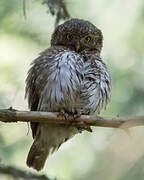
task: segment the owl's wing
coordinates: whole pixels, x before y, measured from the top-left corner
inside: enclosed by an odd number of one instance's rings
[[[45,56],[43,51],[40,56],[31,63],[31,67],[32,66],[28,72],[28,75],[26,81],[25,97],[29,98],[28,99],[28,101],[29,109],[32,111],[37,111],[39,101],[41,93],[41,92],[47,81],[48,72],[45,66],[46,61],[48,61],[50,57],[49,55]],[[37,129],[38,123],[30,123],[32,131],[33,138],[35,137]],[[49,51],[49,49],[45,50],[48,51]]]
[[[64,108],[66,111],[70,111],[72,112],[79,107],[81,103],[79,99],[80,89],[79,89],[83,76],[83,74],[81,70],[83,66],[83,60],[81,56],[72,51],[66,50],[61,47],[53,47],[48,49],[41,54],[32,64],[32,66],[28,73],[28,76],[26,80],[26,95],[28,98],[28,102],[30,110],[33,111],[59,111]],[[32,133],[35,138],[38,123],[31,123]]]
[[[96,57],[90,61],[87,61],[85,64],[85,71],[84,90],[84,94],[88,99],[87,98],[87,103],[85,109],[86,112],[91,113],[95,113],[99,114],[101,110],[101,109],[106,107],[107,103],[110,99],[110,77],[108,72],[106,66],[100,58],[101,57]]]

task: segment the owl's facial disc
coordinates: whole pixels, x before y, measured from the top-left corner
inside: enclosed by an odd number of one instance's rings
[[[91,23],[87,21],[79,19],[72,19],[65,22],[65,23],[58,26],[55,30],[52,36],[51,45],[54,46],[65,46],[65,47],[75,51],[77,52],[81,52],[85,50],[90,51],[99,51],[100,53],[102,46],[102,41],[103,37],[101,31],[95,26]]]

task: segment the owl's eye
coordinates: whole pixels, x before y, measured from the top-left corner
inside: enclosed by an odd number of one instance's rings
[[[69,33],[67,33],[66,37],[69,41],[70,40],[74,37]]]
[[[91,38],[92,37],[89,36],[85,37],[85,40],[88,42],[92,41],[91,40]]]

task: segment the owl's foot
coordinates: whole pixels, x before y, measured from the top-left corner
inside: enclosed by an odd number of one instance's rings
[[[78,112],[74,114],[73,115],[74,120],[78,119],[82,114],[82,112],[78,111],[80,112]]]
[[[81,111],[78,112],[69,114],[69,117],[72,117],[70,118],[74,120],[71,120],[69,125],[71,125],[72,126],[76,119],[81,118],[79,117],[83,114],[82,113]],[[77,127],[77,128],[80,134],[81,133],[83,132],[81,131],[87,130],[88,132],[92,132],[92,131],[91,127],[86,125],[84,122],[80,122],[80,123],[82,126],[81,127]]]
[[[61,119],[69,120],[68,119],[68,115],[69,117],[68,113],[67,113],[63,110],[61,110],[57,116],[58,117]]]
[[[72,113],[66,113],[68,114],[67,118],[69,118],[66,120],[70,121],[68,123],[68,127],[73,125],[74,122],[75,124],[75,120],[79,118],[82,114],[82,112],[80,111],[78,112],[74,112],[76,113],[70,112]],[[91,132],[92,132],[92,131],[91,127],[87,125],[83,122],[81,122],[79,123],[83,126],[79,127],[77,127],[77,128],[80,134],[81,133],[83,132],[81,131],[87,130],[85,131]]]
[[[61,119],[64,119],[66,122],[65,126],[69,127],[72,126],[72,122],[73,123],[75,119],[73,114],[65,111],[66,110],[61,110],[57,116]]]
[[[63,110],[61,110],[57,116],[61,118],[59,119],[65,119],[66,121],[66,125],[64,126],[69,127],[74,125],[72,124],[76,122],[74,121],[79,118],[82,114],[82,112],[78,112],[74,113],[72,112],[68,112],[68,113]],[[79,133],[82,133],[82,131],[87,130],[85,131],[91,132],[92,132],[92,131],[91,127],[86,125],[84,122],[80,122],[80,127],[75,127],[78,129]]]
[[[80,112],[68,112],[64,110],[61,110],[57,116],[62,118],[63,119],[68,120],[66,121],[73,122],[74,121],[82,115],[82,113]]]

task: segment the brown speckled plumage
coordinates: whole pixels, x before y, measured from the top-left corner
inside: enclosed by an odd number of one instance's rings
[[[101,31],[92,24],[90,22],[78,19],[72,19],[57,27],[52,36],[50,48],[41,53],[39,57],[33,61],[31,69],[29,70],[26,82],[26,95],[28,98],[29,107],[31,111],[41,111],[58,112],[63,110],[68,113],[78,113],[89,114],[100,113],[100,110],[105,107],[110,97],[110,78],[106,66],[102,60],[100,54],[102,47],[102,39],[103,39]],[[48,155],[58,149],[60,145],[78,132],[77,128],[41,123],[31,123],[32,132],[33,134],[34,142],[29,152],[27,160],[27,165],[37,170],[42,170]]]

